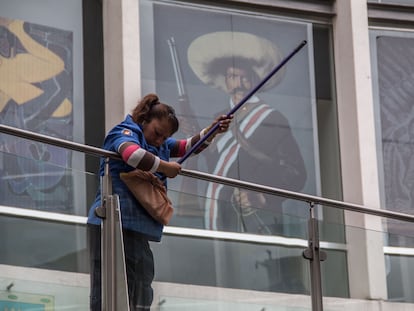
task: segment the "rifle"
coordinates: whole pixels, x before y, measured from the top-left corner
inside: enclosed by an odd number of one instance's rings
[[[187,135],[192,135],[200,129],[197,119],[193,110],[190,104],[186,90],[181,70],[180,62],[178,54],[176,48],[174,37],[167,40],[169,46],[172,62],[176,83],[177,87],[178,97],[178,101],[181,112],[184,118],[184,128],[183,132]]]
[[[172,62],[177,87],[178,95],[178,102],[183,118],[180,122],[181,131],[187,136],[194,135],[200,128],[195,115],[189,101],[184,82],[181,70],[180,62],[176,48],[174,37],[167,40],[169,46]],[[184,179],[181,183],[181,191],[179,192],[178,203],[179,209],[177,209],[177,214],[188,216],[202,216],[202,213],[199,208],[199,204],[197,195],[198,191],[198,184],[190,179]]]

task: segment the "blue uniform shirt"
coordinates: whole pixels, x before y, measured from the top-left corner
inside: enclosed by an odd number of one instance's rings
[[[128,189],[126,185],[120,180],[119,174],[122,172],[127,172],[135,169],[123,161],[111,159],[109,163],[110,173],[112,180],[112,193],[119,195],[122,224],[124,228],[138,232],[142,234],[152,241],[160,241],[163,229],[163,225],[152,218],[147,212],[139,203]],[[118,152],[119,146],[125,142],[132,142],[137,144],[142,148],[157,156],[162,160],[169,161],[170,157],[170,149],[175,145],[176,141],[174,138],[169,138],[159,147],[155,147],[148,144],[145,139],[141,126],[135,123],[128,114],[124,121],[113,128],[108,134],[105,139],[103,148],[110,151]],[[95,209],[101,205],[101,192],[99,187],[95,199],[89,211],[88,224],[101,225],[101,219],[95,213]],[[102,158],[100,168],[100,176],[104,176],[104,161]]]

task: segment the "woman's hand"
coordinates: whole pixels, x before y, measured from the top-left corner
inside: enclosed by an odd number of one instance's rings
[[[167,161],[161,160],[158,168],[158,172],[162,173],[166,176],[170,178],[174,178],[175,177],[181,172],[181,165],[178,163],[173,161],[169,162]]]
[[[226,115],[222,115],[218,117],[217,117],[215,121],[213,122],[213,126],[218,123],[219,124],[216,134],[226,132],[229,128],[231,122],[233,118],[233,115],[228,116]]]
[[[226,115],[220,115],[215,119],[211,125],[204,130],[204,134],[207,134],[212,128],[216,126],[216,124],[219,124],[216,130],[206,141],[211,142],[217,134],[220,134],[225,132],[229,129],[231,122],[233,118],[233,115],[228,116]]]

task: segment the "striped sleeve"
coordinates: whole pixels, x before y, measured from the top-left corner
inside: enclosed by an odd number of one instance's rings
[[[147,151],[142,148],[137,144],[129,142],[124,142],[126,143],[121,144],[118,151],[123,159],[127,164],[131,166],[145,171],[149,171],[153,173],[157,171],[160,162],[160,158]]]
[[[174,145],[171,150],[171,156],[174,157],[181,157],[185,155],[187,151],[191,149],[204,135],[204,128],[200,133],[193,136],[187,139],[176,140],[175,144]],[[194,151],[193,155],[196,154],[200,153],[202,151],[206,148],[207,148],[210,143],[210,142],[205,141],[200,145],[198,149]]]

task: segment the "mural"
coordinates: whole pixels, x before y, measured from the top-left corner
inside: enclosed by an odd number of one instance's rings
[[[72,54],[73,41],[71,32],[17,20],[0,17],[0,123],[55,137],[72,140],[73,136],[73,114],[72,103],[73,99]],[[71,177],[66,174],[66,169],[71,162],[71,152],[64,149],[6,135],[0,135],[0,185],[2,189],[0,196],[0,204],[52,211],[71,212],[72,185]]]

